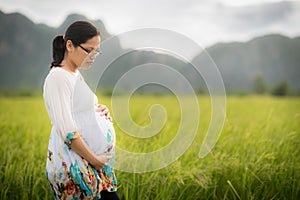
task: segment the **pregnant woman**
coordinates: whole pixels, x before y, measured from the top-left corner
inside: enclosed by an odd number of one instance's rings
[[[46,164],[46,172],[48,181],[56,199],[120,199],[116,193],[117,187],[117,181],[113,171],[115,143],[115,132],[107,108],[98,104],[98,100],[95,94],[91,91],[78,70],[79,67],[87,69],[92,64],[99,52],[99,48],[101,39],[99,31],[91,23],[84,21],[77,21],[69,26],[64,35],[56,36],[53,41],[53,61],[51,64],[51,69],[45,80],[43,91],[44,101],[52,124],[52,128],[48,148],[48,156]]]

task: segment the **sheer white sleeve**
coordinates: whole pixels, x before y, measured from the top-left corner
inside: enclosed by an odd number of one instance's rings
[[[67,141],[72,139],[72,134],[74,137],[74,133],[78,132],[75,122],[72,115],[72,97],[74,85],[75,77],[74,79],[64,72],[57,70],[49,74],[46,79],[44,84],[44,88],[43,95],[47,110],[53,126],[54,126],[57,132],[61,137],[63,141]]]

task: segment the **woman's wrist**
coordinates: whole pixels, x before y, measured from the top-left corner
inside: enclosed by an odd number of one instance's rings
[[[96,166],[98,165],[99,161],[96,154],[90,149],[81,137],[74,139],[71,142],[70,146],[72,150],[76,152],[76,153],[82,157],[91,164],[91,165]]]

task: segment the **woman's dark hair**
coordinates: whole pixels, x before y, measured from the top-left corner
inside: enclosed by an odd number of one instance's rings
[[[55,66],[61,67],[61,63],[64,58],[64,56],[66,48],[66,41],[71,40],[74,46],[76,47],[97,35],[100,35],[100,33],[95,26],[90,23],[86,21],[77,21],[70,25],[66,31],[65,36],[61,35],[56,36],[53,40],[53,60],[50,67],[51,68]]]

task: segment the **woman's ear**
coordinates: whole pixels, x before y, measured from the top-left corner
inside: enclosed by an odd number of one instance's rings
[[[70,53],[74,51],[74,46],[71,40],[67,40],[66,44],[66,48],[67,52],[71,52]]]

